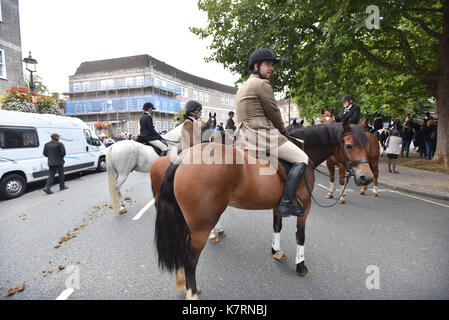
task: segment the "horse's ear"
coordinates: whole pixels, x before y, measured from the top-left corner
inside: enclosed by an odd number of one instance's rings
[[[325,112],[324,108],[321,108],[321,113],[323,116]]]
[[[335,110],[334,110],[333,106],[330,111],[331,115],[334,115]]]
[[[209,118],[212,116],[210,111],[209,114]]]
[[[214,114],[214,119],[216,116],[216,111]]]
[[[304,123],[304,119],[302,119],[300,123],[302,126]]]
[[[296,125],[297,123],[295,118],[292,123],[292,125]]]

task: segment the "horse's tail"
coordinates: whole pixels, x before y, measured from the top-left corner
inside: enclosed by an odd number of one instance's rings
[[[108,177],[109,187],[109,191],[112,202],[112,207],[115,214],[118,215],[119,213],[120,208],[119,199],[119,195],[117,189],[117,182],[118,174],[115,168],[112,163],[111,154],[112,145],[106,149],[106,162]]]
[[[171,163],[166,172],[161,188],[158,200],[155,230],[155,239],[158,256],[158,261],[159,265],[162,269],[166,269],[171,272],[182,268],[190,263],[191,251],[191,245],[190,232],[182,212],[174,195],[174,179],[175,173],[180,163]]]

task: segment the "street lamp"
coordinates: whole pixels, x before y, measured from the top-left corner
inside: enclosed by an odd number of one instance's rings
[[[30,73],[30,91],[34,91],[35,90],[33,77],[33,73],[37,72],[36,71],[36,64],[38,63],[31,55],[31,50],[28,57],[23,59],[23,62],[27,63],[26,64],[26,71],[27,69]]]

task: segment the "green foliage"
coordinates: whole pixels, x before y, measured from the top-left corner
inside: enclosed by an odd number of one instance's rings
[[[37,75],[34,75],[33,78],[34,87],[34,92],[41,95],[49,95],[50,93],[47,86],[43,83],[43,81],[41,77]],[[26,86],[29,90],[30,88],[30,77],[29,75],[25,75],[25,80],[24,78],[25,84],[25,88]]]
[[[351,93],[362,110],[362,117],[372,117],[377,114],[401,117],[408,113],[420,113],[436,106],[430,100],[435,94],[435,73],[439,65],[439,44],[443,22],[442,10],[443,0],[417,0],[401,1],[379,0],[338,0],[334,1],[314,0],[297,1],[291,0],[199,0],[198,8],[208,13],[208,25],[203,28],[192,27],[191,31],[202,39],[210,38],[212,55],[205,60],[219,62],[231,71],[241,75],[240,82],[245,81],[249,74],[247,62],[250,55],[256,48],[265,47],[275,50],[281,61],[270,79],[276,92],[284,92],[293,97],[299,108],[300,115],[310,119],[318,115],[321,107],[341,109],[341,96]],[[373,4],[377,5],[381,16],[379,29],[367,29],[366,22],[371,13],[366,13],[366,8]]]

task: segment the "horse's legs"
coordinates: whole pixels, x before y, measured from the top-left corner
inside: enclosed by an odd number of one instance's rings
[[[127,179],[128,175],[124,174],[119,174],[117,178],[117,182],[116,184],[117,188],[116,188],[119,201],[120,201],[120,208],[119,212],[121,213],[125,213],[127,212],[122,201],[121,203],[122,198],[123,200],[123,196],[120,191],[121,187]]]
[[[346,168],[340,164],[338,165],[339,171],[339,182],[341,186],[342,190],[343,190],[345,182],[345,178],[344,177],[346,173]],[[340,197],[339,201],[337,202],[340,204],[344,204],[345,202],[345,194],[343,193]]]
[[[335,182],[334,184],[335,178],[335,166],[333,162],[328,159],[326,161],[326,165],[328,169],[330,178],[330,190],[326,198],[333,198],[333,192],[335,192]]]
[[[194,232],[190,234],[191,240],[191,258],[188,264],[184,268],[185,273],[186,289],[186,300],[197,300],[198,298],[199,288],[196,284],[196,268],[201,252],[206,244],[207,242],[208,236],[210,233],[210,228],[202,230],[198,232]]]
[[[379,173],[378,164],[378,160],[374,160],[374,165],[372,165],[372,169],[371,167],[374,176],[374,180],[373,187],[374,191],[372,195],[373,197],[377,197],[378,193],[378,177]]]
[[[280,239],[280,234],[282,227],[282,218],[279,213],[277,207],[273,209],[273,231],[272,246],[271,253],[274,259],[278,260],[279,261],[283,261],[287,258],[286,257],[285,253],[281,250]]]
[[[304,262],[304,254],[305,232],[305,224],[308,213],[310,210],[310,205],[309,205],[305,215],[302,217],[298,217],[297,220],[297,225],[296,240],[297,244],[296,265],[296,272],[299,276],[306,277],[309,273],[309,272]]]

